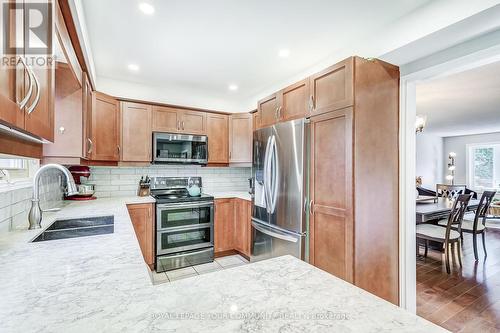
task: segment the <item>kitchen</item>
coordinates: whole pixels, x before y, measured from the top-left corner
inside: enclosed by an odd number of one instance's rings
[[[282,82],[258,72],[256,81],[245,67],[238,85],[229,71],[221,71],[212,54],[213,66],[193,60],[192,55],[176,59],[176,52],[160,51],[173,63],[158,61],[155,46],[146,53],[139,33],[106,29],[108,12],[112,10],[135,21],[128,26],[122,21],[119,29],[167,29],[170,15],[193,7],[194,3],[175,5],[155,1],[101,2],[96,1],[58,0],[35,5],[29,1],[7,2],[2,8],[2,38],[24,36],[24,47],[2,47],[2,56],[14,60],[15,66],[0,67],[0,278],[3,288],[0,304],[1,331],[200,331],[350,330],[355,331],[439,331],[443,329],[404,309],[400,284],[400,85],[400,68],[384,60],[347,54],[312,67],[313,58],[300,65],[280,67]],[[43,53],[31,45],[30,25],[31,10],[48,19],[36,36],[46,43]],[[379,17],[385,24],[417,8],[415,0]],[[281,48],[276,61],[291,61],[290,49]],[[127,34],[143,46],[122,49]],[[229,82],[223,92],[213,92],[219,82]],[[220,9],[229,4],[222,0],[215,5]],[[41,57],[47,60],[44,66],[36,64]]]

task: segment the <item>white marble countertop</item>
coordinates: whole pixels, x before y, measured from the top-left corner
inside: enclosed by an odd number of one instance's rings
[[[0,332],[147,332],[152,331],[175,332],[300,332],[329,332],[333,331],[354,332],[439,332],[444,330],[424,320],[291,256],[287,256],[153,286],[143,260],[125,204],[153,202],[152,198],[103,198],[94,201],[70,203],[59,212],[43,215],[45,227],[57,218],[111,215],[115,215],[115,233],[106,235],[29,243],[40,231],[16,231],[0,237]]]
[[[245,200],[251,201],[251,195],[247,192],[249,191],[223,191],[219,192],[207,192],[206,194],[212,195],[215,199],[234,198],[239,198]]]

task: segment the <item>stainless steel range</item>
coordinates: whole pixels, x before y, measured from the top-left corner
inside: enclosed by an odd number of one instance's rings
[[[202,188],[202,177],[185,177],[181,178],[165,177],[152,177],[151,182],[151,194],[156,200],[156,271],[161,272],[196,265],[213,261],[214,255],[213,241],[214,235],[214,198],[208,195],[190,196],[187,187],[192,186],[198,186]]]

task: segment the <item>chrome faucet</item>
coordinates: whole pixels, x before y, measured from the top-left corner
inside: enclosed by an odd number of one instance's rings
[[[33,192],[32,205],[29,214],[28,218],[29,222],[29,229],[36,229],[41,228],[42,212],[39,205],[39,181],[42,174],[47,170],[52,169],[56,169],[61,171],[65,176],[67,184],[66,191],[66,196],[78,194],[78,191],[76,185],[72,176],[67,168],[61,165],[57,164],[48,164],[39,168],[36,173],[34,177],[33,184]]]

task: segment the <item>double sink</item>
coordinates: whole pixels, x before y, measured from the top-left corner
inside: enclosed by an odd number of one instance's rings
[[[73,219],[57,220],[33,240],[31,242],[38,242],[52,240],[71,238],[109,234],[114,233],[114,216],[103,216],[101,217],[81,218]]]

